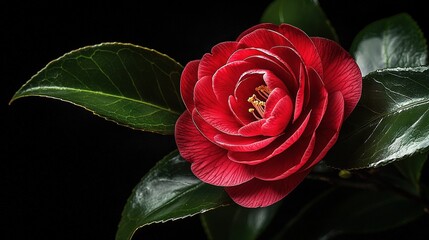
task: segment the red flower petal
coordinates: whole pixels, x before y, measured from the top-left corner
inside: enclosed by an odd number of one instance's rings
[[[235,136],[223,134],[219,134],[215,136],[214,135],[214,139],[217,144],[223,147],[228,150],[236,152],[242,152],[255,151],[267,146],[277,138],[275,137],[261,137],[259,136],[255,137],[251,137]]]
[[[258,165],[254,166],[255,177],[262,180],[270,181],[283,179],[295,173],[301,169],[311,156],[315,145],[316,133],[311,136],[306,137],[300,139],[293,145],[282,153],[272,158],[265,162]]]
[[[256,65],[252,63],[245,61],[236,61],[227,64],[220,68],[216,72],[213,76],[213,84],[212,82],[213,91],[218,101],[222,103],[227,103],[229,96],[233,95],[236,85],[239,81],[242,75],[249,70],[253,69]]]
[[[303,65],[300,65],[299,70],[300,68],[299,78],[298,76],[299,82],[299,88],[297,92],[295,100],[295,104],[293,116],[293,122],[297,121],[296,120],[300,115],[303,109],[303,107],[307,105],[310,98],[308,91],[309,87],[308,86],[308,82],[307,84],[308,78],[306,74],[305,69]],[[305,95],[307,92],[307,96]]]
[[[236,51],[229,57],[228,62],[230,62],[246,60],[248,57],[259,56],[271,59],[271,61],[275,61],[279,62],[283,61],[269,51],[261,48],[257,48],[249,47],[250,48],[245,48],[239,49]]]
[[[221,132],[209,124],[198,114],[197,110],[194,110],[192,113],[192,117],[193,123],[198,130],[203,136],[214,144],[216,144],[214,138],[216,135],[221,134],[223,133]]]
[[[236,41],[240,41],[243,37],[256,30],[261,29],[266,29],[277,30],[278,28],[278,26],[274,24],[270,23],[262,23],[255,25],[249,28],[244,31],[237,37]]]
[[[297,173],[292,175],[285,179],[277,181],[265,181],[254,179],[238,186],[224,188],[233,201],[240,205],[244,207],[251,208],[264,207],[269,206],[281,200],[297,187],[305,178],[308,175],[309,171],[306,171]]]
[[[277,105],[280,100],[286,96],[289,96],[286,94],[288,94],[287,92],[280,88],[274,88],[269,95],[265,105],[265,112],[264,116],[268,118],[272,113],[274,109]]]
[[[223,42],[216,45],[212,48],[211,53],[206,53],[201,59],[201,61],[198,72],[198,78],[201,78],[205,76],[212,76],[215,72],[218,69],[226,63],[228,59],[231,55],[237,48],[238,43],[236,42]]]
[[[270,23],[261,23],[250,28],[242,32],[237,39],[237,41],[241,41],[241,39],[245,37],[251,33],[257,31],[261,29],[269,29],[280,33],[287,38],[292,45],[300,54],[304,60],[306,66],[313,67],[318,72],[320,76],[324,76],[324,74],[322,62],[316,47],[309,36],[304,32],[300,29],[296,27],[289,24],[283,23],[279,25],[274,24]]]
[[[254,165],[259,164],[283,152],[298,140],[304,132],[309,121],[310,116],[311,112],[307,113],[305,118],[299,119],[295,124],[291,125],[291,129],[287,129],[286,133],[280,136],[271,144],[265,148],[257,151],[251,152],[228,152],[228,155],[231,160],[234,161],[245,164]]]
[[[234,163],[227,158],[226,150],[223,149],[217,146],[208,140],[196,129],[188,112],[186,112],[180,116],[176,124],[175,135],[177,145],[181,156],[188,161],[192,163],[191,168],[196,177],[207,183],[220,186],[232,186],[243,183],[251,179],[253,176],[249,167],[245,165]]]
[[[195,125],[201,134],[210,141],[218,146],[227,150],[234,151],[254,151],[264,147],[271,143],[276,138],[268,138],[259,136],[255,137],[248,137],[228,135],[220,132],[207,123],[200,117],[196,111],[194,111],[192,117]]]
[[[294,75],[297,80],[300,74],[300,66],[302,65],[306,66],[303,60],[297,51],[291,47],[279,46],[275,47],[273,47],[270,51],[283,61],[286,68],[290,70],[290,72]]]
[[[339,133],[341,127],[344,119],[344,98],[340,92],[336,92],[331,94],[327,108],[325,116],[316,132],[316,145],[312,155],[310,160],[303,169],[309,169],[320,161],[327,153],[330,150],[337,140]]]
[[[245,76],[236,86],[234,92],[234,96],[230,96],[229,100],[229,104],[231,111],[242,124],[245,125],[255,120],[255,117],[249,112],[249,108],[253,108],[252,104],[248,102],[248,98],[255,94],[255,87],[258,86],[263,85],[264,83],[261,75],[257,74],[253,74]]]
[[[206,158],[218,154],[222,152],[226,151],[216,146],[205,138],[195,127],[190,114],[188,112],[184,112],[178,119],[175,126],[175,141],[181,156],[185,159],[191,163],[201,158]]]
[[[261,71],[262,74],[263,72],[263,79],[269,89],[273,90],[276,88],[280,88],[288,93],[290,92],[290,87],[292,84],[292,86],[297,84],[297,82],[294,78],[292,82],[286,82],[282,81],[285,79],[281,79],[270,71]]]
[[[293,103],[291,99],[288,95],[286,95],[278,101],[266,121],[261,128],[262,134],[265,136],[276,136],[282,133],[288,125],[289,122],[292,116],[293,108]],[[267,102],[267,106],[268,104],[270,102]]]
[[[254,119],[252,115],[248,110],[249,106],[248,101],[246,104],[242,99],[241,101],[237,101],[235,97],[231,96],[229,98],[229,107],[231,111],[237,120],[238,121],[243,125],[245,125],[253,121],[254,121]]]
[[[195,107],[202,118],[208,123],[220,131],[230,134],[238,134],[238,130],[242,125],[236,119],[233,113],[227,110],[229,109],[228,101],[223,102],[219,102],[214,94],[212,90],[212,82],[210,77],[204,77],[197,82],[195,87],[194,94]]]
[[[255,61],[255,58],[265,59],[265,61],[274,63],[274,67],[262,67],[258,63],[258,69],[268,69],[277,74],[281,76],[286,74],[286,76],[280,78],[288,79],[292,79],[289,81],[285,81],[285,83],[292,92],[296,91],[297,86],[297,82],[295,80],[299,76],[299,67],[301,63],[303,63],[298,54],[292,48],[283,46],[276,46],[269,51],[259,48],[250,48],[240,49],[235,52],[234,53],[229,60],[230,61],[244,60],[249,61]],[[295,70],[297,66],[298,70]],[[285,74],[281,72],[286,72]]]
[[[323,79],[326,87],[329,93],[340,91],[344,97],[345,109],[345,118],[347,118],[357,104],[361,96],[362,86],[362,77],[360,69],[350,54],[334,41],[322,38],[312,38],[318,50],[322,60],[324,71]]]
[[[294,49],[287,47],[277,47],[272,49],[272,52],[276,54],[283,59],[287,60],[289,66],[293,71],[296,80],[295,81],[294,88],[289,88],[292,93],[296,93],[295,98],[295,104],[294,117],[293,121],[295,121],[300,115],[302,111],[303,107],[307,105],[311,95],[305,93],[308,93],[308,78],[307,78],[305,65],[303,61],[299,55]]]
[[[297,81],[293,73],[293,72],[290,71],[282,64],[277,63],[277,62],[265,57],[259,56],[252,56],[254,57],[249,57],[244,61],[253,63],[259,69],[276,76],[277,78],[282,80],[282,81],[287,87],[293,91],[294,91],[295,86],[297,85]]]
[[[324,77],[326,71],[325,67],[322,63],[321,57],[319,56],[318,47],[314,44],[312,40],[305,32],[298,28],[294,26],[287,24],[281,24],[278,31],[284,35],[293,45],[297,51],[304,61],[306,66],[314,68],[318,73],[319,75]]]
[[[238,133],[243,136],[249,136],[247,137],[262,135],[261,128],[261,126],[265,123],[266,119],[261,119],[252,122],[244,126],[239,129]]]
[[[180,83],[180,89],[182,98],[187,109],[188,109],[191,113],[194,108],[194,89],[195,85],[198,80],[198,66],[200,61],[198,60],[188,62],[188,63],[185,67],[182,73]]]
[[[310,88],[310,92],[311,98],[308,107],[312,109],[312,114],[308,125],[306,130],[306,134],[312,134],[318,127],[323,118],[326,114],[326,110],[328,102],[328,94],[326,90],[323,85],[323,83],[320,77],[314,69],[310,68],[308,70],[308,76]]]
[[[206,183],[218,186],[222,186],[226,187],[230,186],[234,186],[245,183],[253,178],[252,172],[250,167],[245,165],[240,164],[233,162],[228,159],[227,155],[223,153],[218,153],[220,154],[210,156],[210,157],[204,159],[200,159],[192,163],[191,168],[192,172],[201,180]]]
[[[268,50],[275,46],[292,46],[292,45],[289,40],[285,38],[282,34],[278,33],[278,32],[267,29],[258,29],[244,36],[238,41],[239,43],[238,48],[247,48],[249,47],[260,48]]]

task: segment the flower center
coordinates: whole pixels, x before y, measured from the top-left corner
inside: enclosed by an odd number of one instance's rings
[[[254,117],[259,120],[263,118],[265,111],[265,105],[271,91],[267,86],[263,85],[256,87],[255,90],[258,94],[259,95],[258,97],[255,93],[250,97],[249,97],[247,101],[253,105],[253,108],[249,108],[248,111],[253,114]],[[259,115],[259,116],[255,113],[255,109]]]

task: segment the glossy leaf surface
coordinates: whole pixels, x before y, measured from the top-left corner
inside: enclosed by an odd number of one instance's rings
[[[418,218],[424,214],[423,206],[390,192],[380,191],[373,191],[344,188],[339,188],[328,191],[312,201],[306,206],[291,220],[285,228],[284,232],[277,236],[276,240],[284,239],[295,240],[333,239],[344,234],[360,234],[373,233],[388,230],[408,223]]]
[[[103,43],[98,45],[90,46],[75,50],[51,62],[35,75],[16,92],[11,102],[21,97],[40,96],[62,100],[84,108],[106,119],[131,128],[164,134],[173,134],[175,122],[184,108],[179,92],[179,79],[183,67],[171,58],[154,50],[134,45],[122,43]]]
[[[338,41],[338,37],[334,29],[331,25],[323,10],[320,6],[317,0],[274,0],[264,11],[260,21],[263,22],[268,22],[277,24],[282,23],[289,23],[305,31],[310,36],[314,36],[325,37],[333,40]]]
[[[149,224],[174,220],[195,215],[221,206],[225,206],[231,203],[230,199],[222,188],[218,188],[204,183],[197,179],[190,170],[190,164],[180,157],[177,150],[171,153],[158,162],[142,179],[139,184],[135,187],[124,208],[117,233],[116,240],[130,240],[137,229]]]
[[[207,234],[211,240],[233,240],[237,239],[244,240],[256,240],[267,227],[277,212],[281,203],[282,202],[263,208],[244,208],[235,204],[223,208],[219,208],[214,211],[210,211],[201,215],[201,218],[204,224],[203,225]]]
[[[342,169],[355,169],[381,166],[426,150],[429,145],[429,70],[427,66],[418,68],[396,69],[388,69],[371,73],[364,78],[363,84],[362,97],[356,108],[344,124],[337,142],[328,154],[325,161],[329,166]]]
[[[371,72],[379,69],[399,67],[417,67],[427,64],[427,48],[426,41],[421,30],[415,21],[407,13],[402,13],[394,16],[376,21],[368,25],[358,33],[353,41],[350,52],[355,58],[361,70],[363,77]]]

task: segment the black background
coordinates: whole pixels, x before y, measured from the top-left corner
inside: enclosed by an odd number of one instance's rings
[[[151,48],[168,55],[184,65],[191,60],[199,58],[219,41],[234,40],[241,31],[257,23],[271,1],[223,1],[184,2],[150,1],[88,1],[81,3],[75,1],[51,2],[2,2],[0,12],[1,49],[0,96],[1,141],[0,145],[1,177],[1,215],[2,221],[0,239],[114,239],[122,209],[133,188],[150,167],[176,146],[172,136],[164,136],[132,130],[102,119],[83,109],[70,104],[50,99],[34,97],[19,99],[11,105],[7,104],[16,90],[50,61],[74,49],[103,42],[126,42]],[[347,1],[319,0],[321,5],[339,35],[341,43],[347,50],[353,38],[361,28],[375,20],[402,12],[407,12],[418,22],[427,39],[429,32],[427,17],[423,12],[425,1]],[[135,239],[166,239],[170,237],[198,239],[206,239],[197,216],[168,223],[151,225],[138,232]],[[395,239],[391,233],[388,239]]]

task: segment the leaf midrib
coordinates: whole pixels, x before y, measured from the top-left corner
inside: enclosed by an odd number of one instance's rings
[[[82,92],[105,96],[110,97],[117,98],[123,100],[134,102],[141,104],[146,105],[165,111],[175,114],[179,116],[181,115],[181,112],[174,111],[174,110],[157,105],[147,102],[131,98],[125,97],[125,96],[109,94],[104,92],[87,90],[83,89],[79,89],[67,87],[66,87],[44,86],[42,87],[35,87],[27,89],[20,94],[16,96],[13,96],[12,101],[11,99],[10,103],[19,98],[28,96],[32,96],[31,92],[36,91],[40,89],[44,90],[45,89],[62,91],[65,90],[76,92]],[[47,94],[40,94],[44,96],[46,95]],[[30,94],[25,94],[28,93]]]

